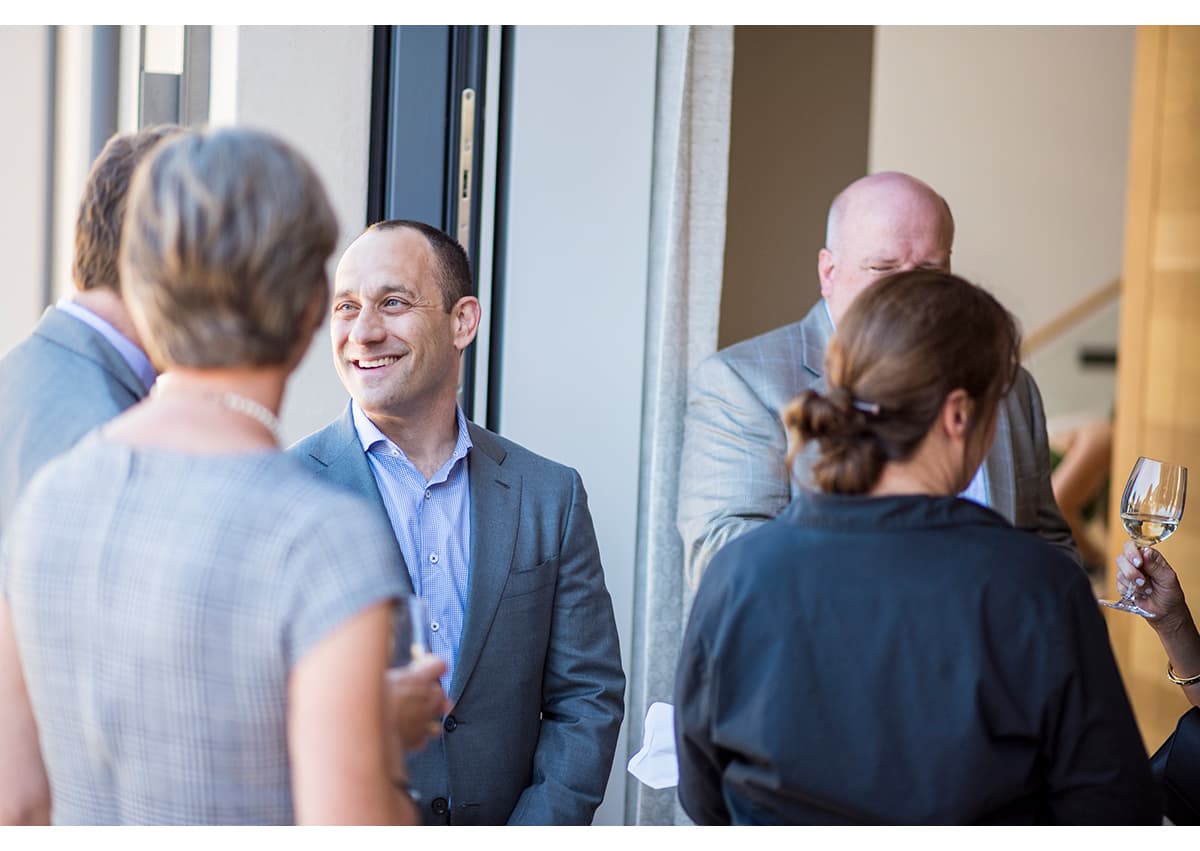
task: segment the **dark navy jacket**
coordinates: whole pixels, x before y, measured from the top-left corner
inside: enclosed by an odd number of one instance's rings
[[[718,553],[701,582],[683,641],[675,692],[680,802],[698,824],[965,823],[1158,824],[1162,818],[1144,750],[1089,582],[1077,565],[1033,534],[1015,529],[997,513],[960,498],[915,496],[875,498],[802,494],[778,518],[730,543]]]

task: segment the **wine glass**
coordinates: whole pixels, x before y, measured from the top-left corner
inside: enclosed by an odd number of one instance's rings
[[[1169,537],[1176,529],[1182,517],[1186,498],[1187,468],[1177,464],[1139,457],[1134,465],[1122,495],[1120,515],[1125,530],[1139,547],[1153,546]],[[1156,616],[1137,605],[1138,588],[1130,584],[1119,601],[1099,601],[1101,605],[1149,618]]]
[[[419,659],[431,653],[430,628],[431,615],[428,602],[422,597],[409,595],[396,607],[392,639],[392,667],[399,667]]]

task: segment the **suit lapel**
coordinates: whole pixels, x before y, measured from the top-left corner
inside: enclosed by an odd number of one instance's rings
[[[348,405],[343,415],[337,420],[314,436],[314,441],[307,447],[309,456],[321,465],[326,479],[336,485],[365,497],[369,503],[375,507],[389,530],[392,526],[375,479],[353,423],[351,409]],[[404,579],[410,593],[414,593],[411,578],[400,548],[397,542],[396,553]]]
[[[997,409],[997,422],[995,438],[991,449],[983,464],[986,472],[989,505],[993,510],[1007,518],[1012,523],[1016,523],[1015,482],[1012,460],[1014,455],[1013,451],[1011,418],[1008,405],[1013,394],[1009,394]]]
[[[470,531],[470,576],[466,617],[453,680],[449,692],[451,701],[458,701],[478,661],[495,616],[498,604],[513,561],[521,499],[521,478],[502,468],[506,452],[487,432],[472,424],[468,425],[473,446],[468,458],[471,526]]]
[[[802,335],[801,354],[803,367],[815,376],[820,377],[824,374],[824,363],[826,351],[834,330],[827,314],[824,299],[818,301],[800,323]]]

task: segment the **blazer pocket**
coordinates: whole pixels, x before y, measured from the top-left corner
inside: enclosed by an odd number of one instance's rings
[[[554,583],[557,577],[558,556],[554,556],[530,568],[510,571],[501,599],[507,599],[527,595]]]

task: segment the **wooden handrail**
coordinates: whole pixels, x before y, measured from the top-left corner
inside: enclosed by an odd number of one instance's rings
[[[1022,360],[1027,358],[1099,308],[1120,295],[1121,287],[1121,280],[1117,278],[1083,298],[1032,332],[1025,336],[1022,346]]]

